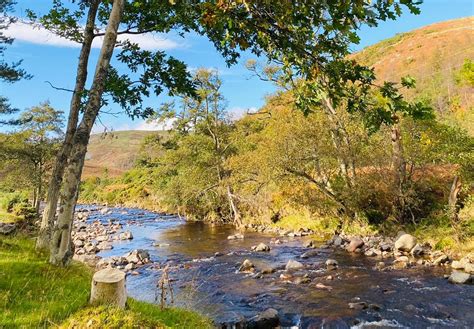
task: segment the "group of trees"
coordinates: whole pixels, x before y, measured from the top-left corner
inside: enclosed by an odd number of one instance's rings
[[[224,200],[230,216],[238,223],[240,218],[232,172],[224,166],[233,151],[234,144],[229,141],[228,126],[221,117],[222,110],[215,82],[192,78],[184,63],[160,51],[153,52],[141,49],[139,45],[127,39],[127,35],[176,31],[180,36],[191,32],[207,37],[229,65],[236,63],[242,51],[250,51],[257,55],[262,55],[279,66],[278,79],[284,85],[291,86],[293,101],[301,112],[294,116],[307,115],[319,110],[325,113],[331,128],[329,139],[340,154],[336,160],[342,176],[342,186],[351,187],[357,171],[351,158],[349,134],[336,112],[359,113],[373,131],[384,125],[398,125],[400,115],[419,116],[426,110],[422,103],[407,103],[394,83],[377,84],[373,70],[347,58],[351,44],[358,42],[357,32],[361,25],[376,26],[380,20],[396,19],[404,8],[418,14],[419,0],[388,1],[273,2],[265,1],[173,1],[81,0],[68,4],[62,1],[54,1],[51,10],[45,15],[38,17],[33,11],[28,11],[29,18],[55,34],[81,44],[76,76],[63,143],[59,148],[49,184],[47,201],[37,242],[38,248],[50,247],[50,263],[67,266],[72,256],[71,231],[74,210],[78,196],[82,170],[92,127],[103,107],[113,102],[120,105],[130,117],[149,117],[155,110],[143,105],[143,100],[151,94],[160,95],[166,90],[170,96],[182,95],[183,101],[183,119],[177,118],[184,141],[188,135],[203,136],[208,153],[200,153],[201,148],[190,139],[186,142],[187,148],[183,155],[195,156],[198,163],[214,168],[210,176],[215,184],[196,191],[192,198],[212,191],[214,199]],[[91,86],[86,86],[92,42],[96,37],[104,37]],[[323,177],[314,180],[314,185],[338,203],[340,211],[347,212],[349,208],[329,185],[334,183]],[[394,144],[400,146],[400,139],[395,127]],[[115,52],[118,65],[113,68],[111,59]],[[401,83],[408,88],[413,83],[408,79]],[[301,169],[290,166],[284,170],[290,172]],[[404,173],[400,171],[400,192]],[[319,166],[320,160],[310,165]],[[374,94],[378,95],[378,101],[374,101]],[[247,178],[236,183],[244,184]]]
[[[196,219],[221,220],[240,224],[245,217],[254,221],[259,219],[276,221],[281,217],[310,212],[314,217],[365,218],[370,222],[378,224],[391,217],[401,223],[415,223],[438,212],[452,216],[453,226],[458,223],[456,215],[469,194],[473,179],[472,174],[474,139],[461,129],[449,126],[436,120],[433,114],[420,117],[401,116],[396,126],[397,140],[393,138],[394,126],[383,126],[377,131],[368,130],[364,115],[360,113],[350,113],[339,107],[332,113],[316,109],[307,115],[294,109],[295,95],[294,90],[283,90],[268,98],[267,103],[260,111],[247,115],[236,121],[229,120],[225,108],[225,103],[219,91],[220,82],[215,72],[200,69],[194,76],[201,96],[197,102],[184,96],[178,104],[165,104],[158,113],[162,120],[173,120],[174,128],[166,135],[149,136],[144,142],[142,154],[133,173],[138,176],[140,172],[154,179],[142,182],[141,188],[149,190],[146,195],[132,193],[140,191],[135,185],[133,191],[123,188],[110,199],[96,189],[93,198],[119,203],[151,196],[161,207]],[[135,180],[130,172],[120,182],[128,184]],[[451,186],[453,176],[458,187],[455,197]],[[95,189],[89,184],[85,184],[85,189]]]

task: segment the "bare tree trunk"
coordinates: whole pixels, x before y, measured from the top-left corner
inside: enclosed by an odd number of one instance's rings
[[[325,97],[324,102],[324,107],[326,115],[332,126],[330,130],[333,143],[337,150],[344,154],[338,156],[339,163],[341,172],[345,180],[347,187],[353,187],[356,175],[355,166],[355,162],[350,154],[351,150],[351,142],[348,134],[329,97]]]
[[[402,140],[401,135],[400,124],[397,122],[392,126],[391,131],[392,153],[392,166],[394,171],[395,185],[397,190],[397,194],[395,203],[396,207],[396,212],[403,216],[406,209],[404,191],[406,180],[407,173],[406,172],[406,162],[404,156],[404,152]]]
[[[91,130],[100,109],[101,101],[111,57],[116,44],[118,28],[121,20],[124,4],[124,0],[114,0],[96,69],[87,105],[81,122],[74,135],[73,144],[68,164],[66,168],[60,196],[61,200],[57,224],[52,231],[50,261],[54,265],[67,266],[72,257],[71,238],[71,233],[74,211],[78,196],[80,181]]]
[[[241,218],[240,213],[234,201],[234,198],[232,189],[229,184],[228,186],[227,184],[227,193],[229,202],[232,212],[234,216],[234,225],[238,227],[242,227],[242,222]]]
[[[65,139],[62,146],[57,155],[49,185],[45,209],[44,209],[38,238],[36,244],[36,249],[43,249],[49,247],[50,232],[54,219],[58,202],[59,194],[65,168],[71,151],[73,138],[75,133],[78,121],[81,104],[81,99],[87,78],[87,68],[92,44],[94,37],[94,33],[95,21],[99,4],[99,0],[92,0],[90,4],[87,21],[84,33],[84,37],[78,63],[76,81],[75,86],[70,105],[70,110]]]
[[[460,177],[456,175],[453,180],[453,182],[450,191],[448,202],[449,211],[451,219],[454,221],[456,221],[458,217],[458,209],[457,207],[458,195],[461,190],[462,186],[462,182]]]

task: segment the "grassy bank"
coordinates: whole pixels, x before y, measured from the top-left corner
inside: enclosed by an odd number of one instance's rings
[[[53,327],[58,326],[64,328],[122,328],[143,327],[206,328],[211,327],[210,321],[193,312],[177,309],[166,309],[162,311],[154,305],[129,299],[127,310],[118,310],[114,308],[100,307],[90,307],[87,303],[89,295],[92,272],[89,268],[79,263],[73,263],[69,268],[59,268],[49,265],[47,261],[47,255],[38,253],[34,249],[34,242],[31,238],[24,236],[0,237],[0,327],[13,328],[17,327],[24,328]]]

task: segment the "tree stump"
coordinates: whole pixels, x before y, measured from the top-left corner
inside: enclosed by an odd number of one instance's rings
[[[127,298],[125,283],[125,273],[117,269],[110,268],[106,268],[95,273],[92,280],[91,294],[90,303],[96,305],[114,305],[124,309]]]

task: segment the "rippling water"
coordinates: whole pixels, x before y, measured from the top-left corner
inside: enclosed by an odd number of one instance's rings
[[[330,249],[320,249],[317,256],[307,259],[299,259],[300,255],[309,249],[303,247],[304,238],[285,238],[286,242],[280,245],[271,245],[271,235],[246,232],[244,240],[228,240],[227,236],[236,232],[232,226],[213,226],[200,223],[185,222],[174,216],[166,216],[138,209],[112,208],[112,214],[103,215],[93,211],[89,221],[115,219],[124,224],[124,230],[130,230],[135,238],[130,241],[115,241],[112,250],[100,252],[100,256],[122,255],[133,249],[147,249],[154,263],[170,265],[176,306],[192,308],[215,319],[217,323],[230,323],[249,318],[270,307],[278,310],[284,327],[296,326],[302,328],[372,328],[376,327],[423,328],[474,328],[474,285],[452,285],[443,278],[444,269],[419,267],[413,269],[382,272],[373,269],[375,263],[381,260]],[[244,259],[251,259],[257,270],[270,267],[283,268],[289,259],[295,259],[306,265],[305,270],[293,273],[295,277],[307,275],[312,279],[310,283],[298,285],[284,282],[279,276],[285,271],[280,270],[257,279],[242,273],[235,272]],[[128,276],[127,287],[129,295],[137,299],[154,302],[157,282],[163,272],[154,265],[148,265],[137,270],[141,274]],[[250,252],[250,247],[261,242],[268,244],[272,249],[267,253]],[[339,269],[327,272],[324,263],[328,257],[339,261]],[[347,303],[361,301],[372,304],[368,309],[360,310],[350,309]],[[318,282],[331,288],[322,290],[315,287]],[[217,251],[224,256],[213,257]],[[334,280],[326,280],[329,274]]]

